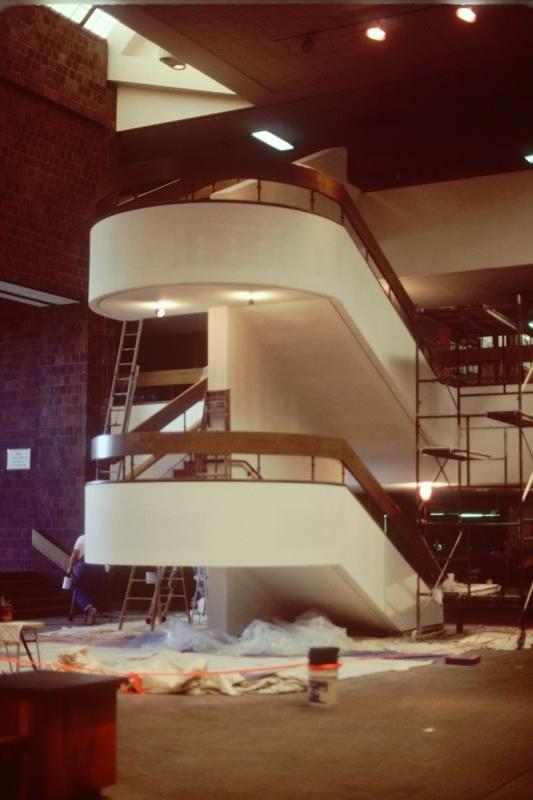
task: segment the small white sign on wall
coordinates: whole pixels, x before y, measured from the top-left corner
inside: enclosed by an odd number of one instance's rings
[[[7,470],[29,470],[31,466],[31,448],[26,448],[22,449],[7,449],[7,462],[6,466]]]

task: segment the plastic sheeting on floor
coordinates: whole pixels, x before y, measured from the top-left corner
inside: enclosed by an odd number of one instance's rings
[[[190,653],[177,653],[166,650],[144,653],[132,649],[103,647],[89,648],[66,648],[58,643],[44,644],[46,667],[56,669],[70,669],[98,673],[123,675],[134,684],[140,682],[143,691],[150,693],[172,693],[193,694],[220,693],[234,696],[246,693],[275,694],[306,691],[307,687],[307,659],[262,657],[224,656],[213,654],[202,656]],[[432,659],[420,660],[389,660],[378,657],[360,658],[343,658],[339,673],[339,679],[352,678],[392,671],[405,671],[415,667],[432,664]]]
[[[66,669],[124,675],[136,689],[151,693],[171,693],[194,694],[219,693],[233,696],[248,693],[274,694],[305,691],[307,686],[307,654],[310,647],[331,646],[340,648],[342,665],[339,671],[339,679],[360,677],[388,671],[402,671],[429,664],[448,655],[486,648],[501,650],[516,650],[519,631],[515,628],[489,628],[470,625],[468,634],[459,635],[449,631],[418,641],[412,636],[376,638],[348,637],[346,630],[335,625],[321,615],[310,612],[291,623],[282,622],[274,624],[256,620],[237,638],[192,626],[177,616],[155,631],[149,631],[144,621],[128,622],[123,631],[118,631],[116,622],[92,627],[66,627],[41,634],[41,648],[46,668]],[[533,647],[533,632],[527,631],[524,648]]]

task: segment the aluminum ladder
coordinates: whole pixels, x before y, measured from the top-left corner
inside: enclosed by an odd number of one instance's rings
[[[139,372],[138,358],[143,325],[143,320],[123,321],[106,414],[103,434],[120,434],[127,431]],[[103,466],[99,465],[97,474],[99,479],[108,479],[112,478],[110,465]],[[122,460],[114,471],[113,478],[120,479],[124,476],[124,461]]]

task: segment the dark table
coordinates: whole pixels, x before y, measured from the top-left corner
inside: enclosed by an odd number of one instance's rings
[[[114,783],[116,779],[116,692],[123,680],[115,677],[86,675],[72,672],[40,671],[0,675],[0,738],[15,737],[25,741],[25,766],[19,777],[16,800],[61,800],[81,794],[98,794],[99,790]]]

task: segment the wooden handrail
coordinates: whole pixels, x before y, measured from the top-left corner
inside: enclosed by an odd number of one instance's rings
[[[117,175],[112,189],[99,203],[98,210],[102,218],[135,209],[195,200],[192,195],[209,186],[215,191],[216,183],[240,176],[240,180],[265,180],[303,188],[322,195],[339,204],[344,217],[348,220],[394,296],[412,333],[417,330],[414,305],[388,260],[348,192],[344,184],[317,170],[296,164],[276,163],[268,161],[256,166],[234,162],[204,164],[192,176],[186,177],[170,186],[163,185],[160,189],[121,205],[116,205],[117,196],[126,186],[130,190],[135,176],[142,187],[151,183],[150,162],[131,165],[122,169]]]
[[[201,379],[205,372],[206,368],[198,367],[196,368],[160,370],[156,370],[140,372],[137,381],[137,388],[148,387],[159,387],[172,385],[176,386],[181,385],[189,385],[195,383]]]
[[[212,455],[253,454],[287,456],[306,456],[338,460],[351,473],[382,514],[387,515],[392,524],[388,533],[389,537],[407,560],[426,581],[430,582],[438,576],[438,565],[432,552],[414,524],[409,523],[401,510],[379,483],[346,441],[342,438],[288,433],[217,431],[200,431],[188,433],[160,433],[147,431],[118,435],[102,435],[94,438],[92,444],[92,458],[102,460],[149,453],[156,457],[171,453],[188,453]]]
[[[170,401],[162,408],[131,430],[130,435],[150,431],[159,431],[189,409],[196,403],[204,399],[207,389],[207,378],[203,378]],[[152,453],[152,449],[139,452]]]

